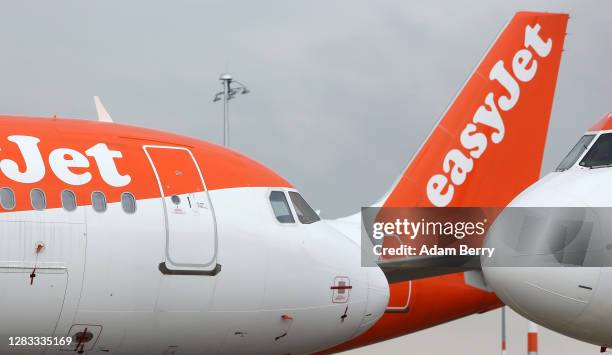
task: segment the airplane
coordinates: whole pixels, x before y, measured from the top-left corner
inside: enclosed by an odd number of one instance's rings
[[[526,318],[555,331],[573,338],[600,346],[603,353],[612,345],[612,334],[610,330],[612,319],[612,285],[609,281],[612,276],[610,248],[610,215],[611,201],[608,182],[612,174],[612,110],[588,129],[554,171],[548,174],[521,193],[509,204],[507,218],[514,221],[516,227],[492,229],[486,240],[486,245],[499,249],[499,254],[488,260],[483,260],[483,271],[487,282],[505,304]]]
[[[71,351],[79,353],[100,352],[140,354],[251,353],[303,353],[331,346],[348,339],[382,315],[388,301],[388,284],[379,268],[360,268],[360,247],[320,219],[292,185],[271,170],[238,153],[216,145],[178,135],[108,122],[2,116],[0,120],[0,207],[0,284],[0,310],[3,353],[28,349],[33,353]]]
[[[544,147],[569,14],[517,12],[495,40],[394,186],[375,206],[386,207],[505,207],[514,197],[539,178]],[[442,268],[436,259],[421,261],[402,258],[398,260],[383,260],[379,263],[390,283],[390,301],[386,312],[373,327],[359,336],[324,353],[331,353],[371,344],[414,332],[469,315],[486,312],[502,305],[484,280],[481,270],[458,267]],[[361,216],[357,214],[331,222],[347,235],[359,241],[361,237]],[[527,67],[528,76],[520,68]]]
[[[75,353],[156,354],[295,354],[338,351],[373,343],[502,306],[477,270],[440,276],[426,272],[416,275],[401,266],[381,263],[381,267],[361,267],[359,214],[335,220],[322,220],[293,185],[265,166],[231,149],[181,135],[115,123],[97,98],[98,121],[0,115],[0,338],[0,352],[32,354]],[[498,37],[392,189],[381,199],[380,206],[504,206],[538,178],[568,17],[564,14],[517,12]]]

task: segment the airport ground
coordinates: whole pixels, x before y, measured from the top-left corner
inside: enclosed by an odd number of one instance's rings
[[[360,355],[383,354],[387,355],[404,354],[445,354],[462,355],[485,354],[500,354],[500,310],[495,310],[487,313],[468,317],[419,332],[376,344],[342,353],[348,355]],[[544,328],[539,327],[539,355],[556,354],[599,354],[599,349],[592,345],[575,340],[569,338]],[[527,321],[508,308],[507,313],[507,340],[508,344],[507,355],[523,355],[527,353]],[[406,349],[401,351],[397,349]]]

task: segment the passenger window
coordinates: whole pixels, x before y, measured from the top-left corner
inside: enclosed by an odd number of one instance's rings
[[[121,196],[121,201],[124,212],[131,214],[135,213],[136,209],[136,201],[134,195],[128,192],[124,192]]]
[[[30,195],[31,205],[33,209],[38,210],[44,210],[46,207],[46,200],[44,192],[40,189],[31,189]]]
[[[297,215],[299,220],[303,224],[310,224],[318,221],[321,219],[318,215],[308,204],[298,192],[289,191],[290,198],[292,202]]]
[[[277,220],[281,223],[295,223],[295,220],[292,214],[287,200],[284,192],[280,191],[272,191],[270,194],[269,199],[274,213]]]
[[[15,198],[13,191],[9,188],[1,188],[0,191],[0,204],[3,208],[7,210],[11,210],[15,208],[16,203]]]
[[[107,208],[107,204],[106,201],[105,196],[102,192],[96,191],[92,193],[92,206],[95,212],[105,212]]]
[[[61,193],[61,197],[62,207],[67,211],[72,211],[76,210],[77,206],[75,193],[70,190],[63,190]]]

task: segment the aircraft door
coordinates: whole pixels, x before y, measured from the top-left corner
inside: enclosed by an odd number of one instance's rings
[[[143,146],[156,175],[161,193],[166,224],[166,261],[160,264],[160,269],[163,273],[172,274],[214,274],[218,271],[216,262],[217,248],[216,226],[213,207],[210,201],[200,169],[193,155],[189,149],[181,147],[165,146]]]
[[[71,321],[74,317],[82,284],[85,249],[85,228],[83,223],[64,223],[9,220],[0,220],[0,293],[0,316],[4,321],[0,321],[0,354],[28,349],[28,353],[42,353],[45,347],[32,347],[12,346],[9,337],[32,336],[62,336],[66,334],[63,327],[65,320]],[[14,337],[12,345],[18,345]]]

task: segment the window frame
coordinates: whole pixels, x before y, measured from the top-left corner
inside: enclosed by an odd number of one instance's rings
[[[36,211],[43,211],[47,209],[47,205],[46,194],[43,189],[39,188],[32,188],[29,193],[30,203],[31,208]],[[33,194],[36,190],[42,194],[42,200],[43,204],[42,208],[36,208],[34,205],[34,201]]]
[[[0,187],[0,190],[5,189],[11,192],[13,202],[13,206],[10,208],[5,207],[1,200],[0,198],[0,206],[3,210],[10,211],[14,210],[16,208],[17,204],[17,198],[15,193],[13,189],[7,186],[3,187]]]
[[[584,158],[601,135],[612,133],[612,130],[605,130],[603,131],[587,131],[582,135],[594,135],[594,137],[586,148],[572,166],[565,170],[559,171],[555,169],[551,173],[562,173],[573,169],[588,170],[592,170],[593,168],[586,167],[579,164]]]
[[[75,212],[78,208],[78,203],[76,194],[73,190],[67,189],[63,189],[60,193],[60,197],[61,205],[64,210],[68,212]],[[74,202],[75,206],[74,209],[68,209],[65,207],[64,200],[64,196],[63,196],[65,192],[67,192],[71,193],[74,198]]]
[[[128,191],[121,193],[121,199],[120,201],[123,212],[129,215],[135,214],[136,213],[138,209],[137,204],[137,200],[134,194]],[[134,210],[130,212],[131,211],[126,211],[123,201],[124,201],[124,195],[128,195],[132,198],[134,206]]]
[[[596,133],[588,146],[580,157],[573,165],[581,168],[591,170],[591,169],[608,168],[612,167],[612,164],[598,165],[590,166],[586,166],[581,164],[590,152],[602,137],[608,135],[612,135],[612,130],[606,130],[608,131],[603,131]],[[587,132],[585,135],[589,134]]]
[[[299,225],[299,222],[296,214],[294,210],[291,202],[287,193],[287,190],[282,188],[270,188],[266,195],[266,202],[268,206],[268,209],[274,222],[282,226],[290,226],[295,227]],[[280,192],[284,195],[291,214],[293,218],[293,222],[286,222],[284,223],[279,221],[274,210],[272,206],[272,202],[270,200],[271,194],[274,192]]]
[[[296,221],[303,225],[308,225],[316,223],[321,221],[321,217],[320,216],[315,209],[312,208],[304,198],[299,191],[298,191],[294,189],[287,189],[286,191],[286,195],[288,196],[291,207],[296,217]],[[310,208],[316,215],[318,218],[318,220],[307,223],[302,222],[298,213],[296,209],[295,203],[291,197],[291,192],[292,192],[300,196],[302,199]]]
[[[571,169],[577,166],[581,167],[579,164],[591,148],[595,141],[599,138],[600,134],[589,132],[585,132],[579,139],[576,143],[564,156],[557,166],[552,172],[563,172]],[[575,147],[577,147],[581,140],[587,136],[592,136],[589,142],[579,155],[578,155],[574,161],[571,165],[564,169],[559,169],[559,167],[569,155]]]
[[[98,190],[94,190],[91,194],[91,206],[94,212],[99,213],[105,213],[108,209],[108,202],[105,194],[104,193],[104,192]],[[104,198],[104,210],[102,211],[98,211],[94,206],[94,194],[95,194],[97,193],[101,194]]]

